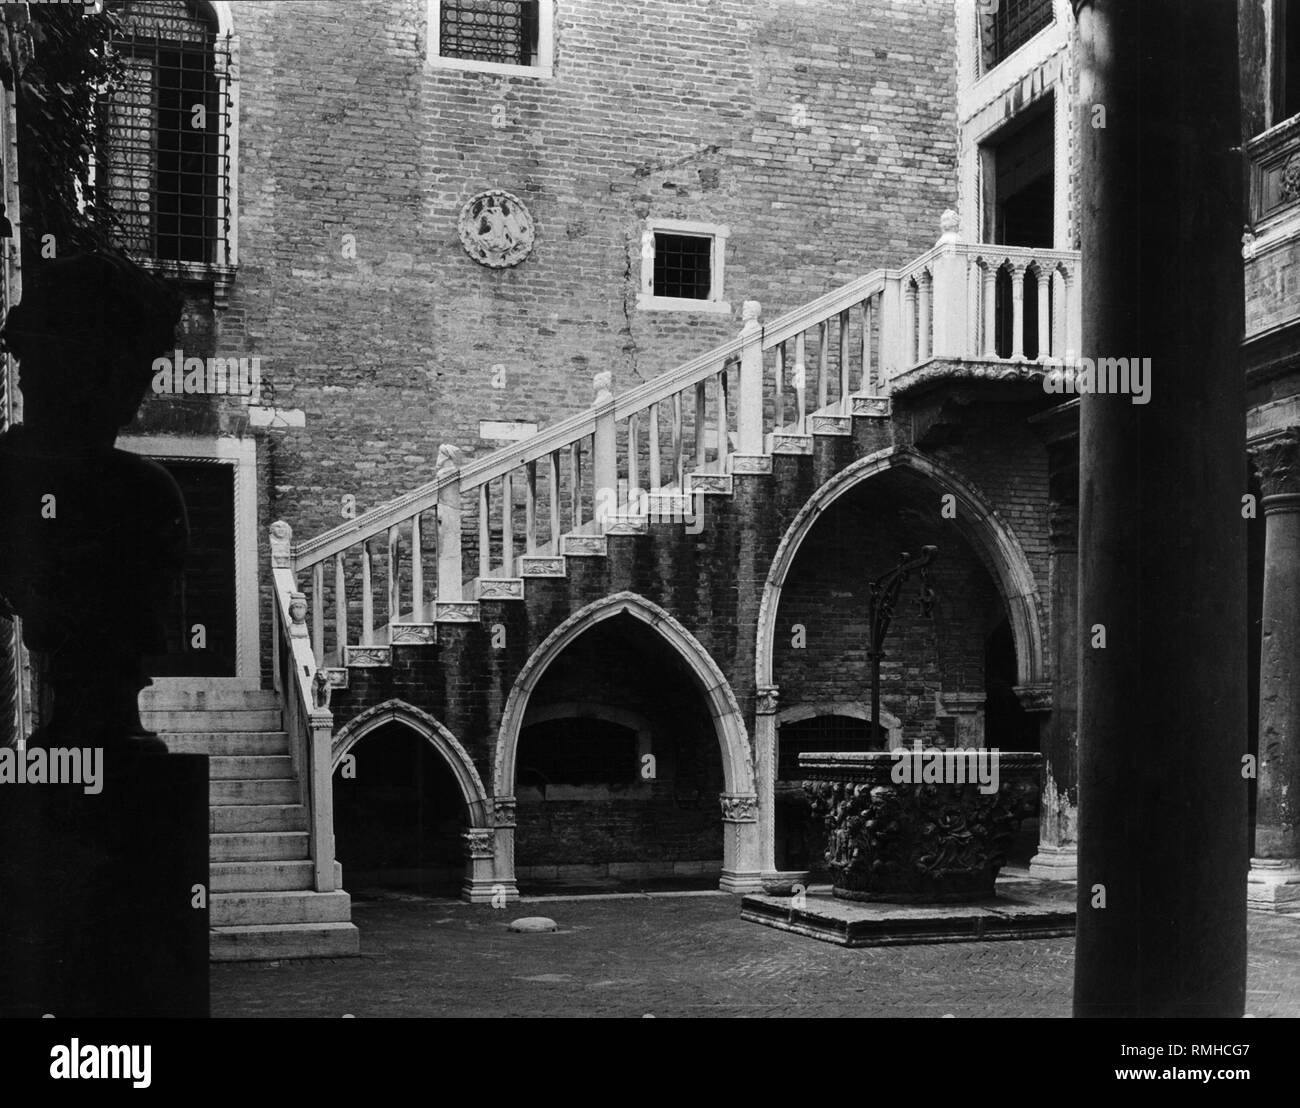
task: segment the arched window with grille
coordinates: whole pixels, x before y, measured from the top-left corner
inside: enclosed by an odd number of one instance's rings
[[[121,22],[113,43],[123,63],[123,76],[105,100],[103,166],[108,202],[114,214],[118,242],[125,251],[148,266],[185,277],[215,277],[220,281],[235,263],[234,159],[237,128],[234,92],[235,58],[227,5],[180,0],[119,0],[108,5]]]

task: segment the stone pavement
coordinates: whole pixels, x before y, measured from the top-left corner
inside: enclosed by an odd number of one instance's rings
[[[738,899],[720,892],[616,898],[536,899],[502,910],[445,900],[402,898],[353,905],[364,953],[358,959],[212,965],[212,1016],[420,1017],[517,1016],[844,1016],[1069,1017],[1074,939],[961,943],[849,949],[741,921]],[[1258,1016],[1300,1016],[1300,918],[1249,914],[1248,1012]],[[551,934],[512,934],[508,922],[529,914],[551,916],[560,928]]]

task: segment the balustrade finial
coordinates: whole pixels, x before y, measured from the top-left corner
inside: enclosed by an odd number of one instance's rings
[[[593,389],[594,393],[593,406],[597,407],[612,402],[613,398],[612,391],[612,371],[602,371],[593,376]]]
[[[761,303],[755,300],[747,300],[743,302],[742,317],[743,323],[741,335],[753,332],[760,327]]]
[[[459,470],[462,465],[463,455],[461,449],[453,444],[445,443],[439,446],[437,454],[435,475],[439,478],[445,477],[450,473]]]
[[[269,537],[273,568],[286,568],[290,566],[292,531],[290,525],[282,520],[277,520],[269,526]]]
[[[939,219],[941,234],[939,240],[939,244],[960,242],[960,217],[954,209],[949,208],[944,211]]]
[[[306,622],[307,608],[307,599],[304,593],[295,591],[289,594],[289,613],[291,624],[291,633],[295,636],[302,636],[307,634]]]

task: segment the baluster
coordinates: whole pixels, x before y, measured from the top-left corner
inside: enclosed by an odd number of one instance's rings
[[[649,472],[648,485],[650,493],[656,493],[662,487],[662,475],[660,451],[660,434],[658,408],[658,403],[650,405],[649,414]]]
[[[502,476],[502,573],[502,577],[513,577],[515,561],[513,514],[514,510],[513,489],[513,471],[509,471]]]
[[[818,410],[824,409],[828,404],[828,357],[829,335],[829,321],[825,320],[819,325],[818,331],[819,341],[818,376]]]
[[[525,554],[532,555],[536,553],[537,547],[537,484],[536,461],[528,461],[525,466]]]
[[[411,521],[411,559],[412,621],[416,623],[424,623],[425,604],[422,557],[422,542],[420,514],[416,512]]]
[[[569,445],[569,453],[571,484],[569,492],[570,496],[570,529],[576,532],[581,525],[581,447],[579,442],[575,441]]]
[[[436,600],[442,603],[455,603],[463,600],[462,497],[460,470],[461,455],[459,449],[449,444],[439,447],[436,475],[443,482],[437,493],[437,575]]]
[[[479,580],[486,580],[490,575],[491,562],[490,557],[490,502],[489,481],[484,481],[479,488]]]
[[[685,467],[683,423],[683,394],[679,392],[673,395],[672,437],[673,465],[673,477],[679,492],[683,491],[685,487],[684,477]]]
[[[1038,338],[1038,360],[1045,360],[1051,353],[1051,328],[1050,297],[1051,275],[1039,265],[1036,269],[1038,318],[1037,322]]]
[[[325,665],[324,642],[324,562],[317,562],[312,569],[312,626],[311,631],[313,655],[318,668]]]
[[[560,511],[561,487],[560,453],[558,449],[551,452],[548,458],[549,516],[549,538],[552,554],[558,555],[560,551],[561,518]]]
[[[991,262],[986,262],[983,276],[984,298],[983,320],[984,330],[984,356],[989,359],[997,358],[996,343],[996,310],[997,278],[1000,268]]]
[[[849,411],[848,398],[851,390],[850,381],[850,313],[848,309],[844,309],[839,316],[839,399],[842,410],[846,415]]]
[[[774,370],[775,377],[774,384],[774,430],[779,430],[784,426],[785,418],[785,408],[784,385],[786,346],[784,342],[777,344],[775,349]]]
[[[1026,267],[1022,265],[1012,267],[1012,304],[1013,310],[1011,359],[1024,358],[1024,299]]]
[[[388,621],[390,625],[400,617],[400,528],[395,525],[389,528],[387,538],[388,605]]]
[[[915,279],[907,278],[904,288],[904,348],[903,369],[910,369],[916,363],[917,321],[917,285]]]
[[[340,552],[335,555],[335,627],[338,652],[336,664],[342,667],[345,663],[345,650],[348,644],[348,619],[346,585],[345,558],[344,552]]]
[[[932,275],[924,270],[917,275],[918,298],[917,303],[917,362],[923,362],[929,359],[930,353],[932,319],[931,306]]]
[[[861,303],[861,376],[858,390],[863,394],[874,395],[877,391],[875,386],[871,352],[872,308],[874,297],[869,297]]]
[[[362,624],[362,645],[369,646],[374,645],[374,618],[372,584],[371,553],[369,539],[362,542],[362,589],[363,595]]]
[[[796,338],[796,347],[794,379],[794,384],[796,396],[796,408],[798,433],[806,434],[806,333],[801,331]]]
[[[717,415],[715,424],[716,462],[718,472],[726,472],[726,460],[729,453],[729,427],[727,367],[725,361],[722,368],[716,376],[716,393]]]
[[[706,411],[706,386],[704,381],[699,381],[695,387],[695,471],[702,471],[705,465],[706,443],[705,439]]]
[[[632,413],[628,420],[628,499],[629,505],[637,500],[639,491],[641,487],[639,481],[639,413]]]

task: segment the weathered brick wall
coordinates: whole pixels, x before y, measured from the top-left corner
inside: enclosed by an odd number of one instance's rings
[[[477,449],[479,419],[548,421],[589,403],[591,373],[611,368],[619,390],[735,334],[743,298],[759,298],[769,314],[794,306],[872,267],[897,264],[932,245],[938,212],[950,203],[954,146],[951,66],[951,5],[941,0],[871,6],[840,0],[805,3],[592,0],[558,4],[556,76],[545,80],[432,69],[424,64],[424,0],[275,3],[249,1],[234,7],[241,63],[240,270],[229,309],[218,313],[216,346],[231,353],[261,353],[274,404],[306,412],[306,429],[276,431],[272,508],[304,537],[338,521],[341,496],[352,493],[362,510],[429,477],[438,443],[450,440]],[[641,230],[648,215],[728,224],[726,287],[732,315],[638,311]],[[455,222],[466,198],[489,186],[510,189],[527,202],[539,228],[534,254],[513,270],[487,270],[464,255]],[[506,366],[506,388],[493,388],[492,366]],[[343,235],[355,235],[356,260],[343,257]]]

